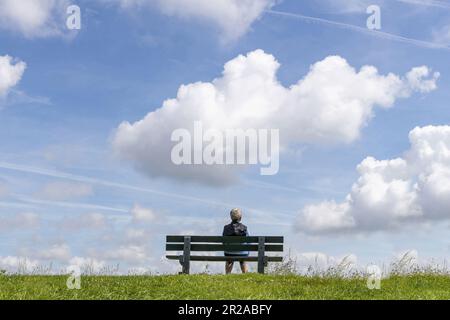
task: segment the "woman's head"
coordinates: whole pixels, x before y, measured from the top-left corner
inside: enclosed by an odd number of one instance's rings
[[[232,209],[230,213],[231,220],[234,222],[240,222],[242,218],[242,213],[241,209],[237,208],[233,209]]]

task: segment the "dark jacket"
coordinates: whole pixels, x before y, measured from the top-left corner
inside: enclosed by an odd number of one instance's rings
[[[233,222],[229,224],[225,226],[224,225],[223,236],[248,236],[248,234],[247,227],[243,224],[239,222]]]
[[[233,222],[223,227],[224,228],[223,232],[223,236],[249,236],[249,234],[246,226],[243,224],[239,222]],[[225,251],[225,255],[232,256],[238,256],[236,255],[243,256],[248,256],[249,252],[245,251],[235,252]]]

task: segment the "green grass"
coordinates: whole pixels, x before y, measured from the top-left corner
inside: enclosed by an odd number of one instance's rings
[[[0,276],[0,299],[152,299],[262,299],[287,299],[291,300],[308,299],[450,299],[450,276],[428,275],[394,276],[381,282],[381,290],[368,290],[365,279],[352,279],[294,276],[248,274],[227,276],[215,275],[167,276],[126,276],[122,277],[106,276],[82,276],[81,290],[69,290],[66,286],[66,276]]]

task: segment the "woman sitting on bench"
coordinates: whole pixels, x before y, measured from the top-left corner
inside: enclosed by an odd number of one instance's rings
[[[241,223],[242,217],[242,211],[238,208],[231,210],[230,214],[232,222],[224,227],[223,236],[248,236],[247,227]],[[244,257],[249,256],[249,252],[242,251],[240,252],[225,252],[225,256],[242,256]],[[225,265],[226,274],[230,274],[232,272],[234,261],[228,260]],[[247,273],[248,269],[245,261],[240,261],[240,266],[242,273]]]

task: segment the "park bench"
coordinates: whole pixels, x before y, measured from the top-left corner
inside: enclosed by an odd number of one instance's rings
[[[276,256],[267,256],[266,252],[283,252],[283,246],[284,238],[281,236],[252,236],[248,237],[234,236],[172,236],[168,235],[166,239],[166,252],[174,251],[183,252],[182,254],[169,254],[165,257],[170,260],[178,260],[182,267],[182,274],[189,274],[191,261],[217,262],[234,261],[258,262],[258,273],[264,273],[264,267],[270,262],[282,262],[284,257]],[[249,251],[251,256],[224,256],[224,251],[232,252]],[[191,252],[222,252],[221,256],[205,255],[191,255]],[[257,252],[257,256],[252,256],[251,252]]]

